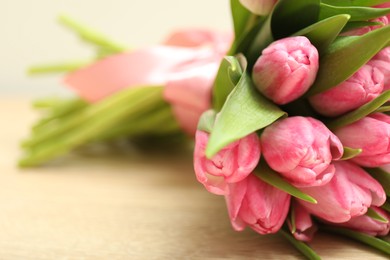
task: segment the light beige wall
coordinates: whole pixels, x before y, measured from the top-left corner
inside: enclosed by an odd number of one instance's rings
[[[60,85],[58,76],[32,78],[25,75],[25,69],[32,64],[78,58],[82,59],[91,56],[91,49],[79,42],[77,38],[56,23],[56,16],[62,13],[67,14],[91,26],[96,28],[115,39],[119,40],[134,46],[146,45],[156,43],[168,33],[176,28],[189,27],[208,27],[223,30],[230,30],[231,24],[228,0],[166,0],[162,1],[132,0],[112,0],[108,1],[90,0],[0,0],[1,11],[0,16],[0,95],[35,93],[35,95],[42,95],[64,93]]]

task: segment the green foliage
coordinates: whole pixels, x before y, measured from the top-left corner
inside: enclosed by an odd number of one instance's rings
[[[255,89],[251,80],[243,67],[242,70],[242,74],[237,84],[226,100],[218,117],[217,118],[206,149],[206,156],[210,158],[217,153],[220,149],[233,142],[267,126],[286,114],[270,101],[264,97]]]
[[[359,7],[349,7],[333,6],[325,4],[321,4],[320,12],[319,17],[320,19],[324,19],[335,15],[343,14],[347,14],[351,16],[351,21],[364,21],[386,15],[390,12],[390,8],[381,8]]]

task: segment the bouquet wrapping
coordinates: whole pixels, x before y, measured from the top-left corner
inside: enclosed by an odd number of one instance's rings
[[[163,43],[151,47],[129,50],[65,16],[60,19],[62,23],[76,32],[81,38],[97,47],[97,57],[92,62],[77,64],[69,63],[31,68],[31,73],[66,72],[64,82],[79,95],[71,100],[40,100],[35,105],[48,113],[33,129],[31,137],[22,143],[27,155],[19,161],[21,166],[39,165],[86,144],[122,140],[149,140],[143,145],[151,145],[162,140],[170,142],[194,140],[194,169],[197,180],[211,193],[224,196],[232,226],[239,231],[249,227],[260,234],[280,233],[309,259],[320,258],[307,244],[319,229],[347,236],[390,254],[389,232],[390,204],[386,199],[390,194],[390,73],[390,2],[381,0],[278,0],[230,0],[235,34],[201,30],[185,30],[173,33]]]

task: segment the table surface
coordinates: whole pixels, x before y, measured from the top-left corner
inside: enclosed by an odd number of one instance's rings
[[[99,154],[75,153],[44,167],[25,169],[19,169],[15,166],[17,159],[21,154],[18,144],[21,139],[27,136],[29,127],[37,116],[31,109],[27,100],[19,98],[0,98],[0,184],[0,259],[184,259],[256,259],[302,259],[299,253],[279,235],[262,236],[248,229],[242,232],[234,232],[230,225],[223,198],[208,193],[197,182],[193,173],[190,152],[139,151],[129,150],[125,152],[103,151]],[[386,256],[356,242],[327,234],[319,233],[310,245],[325,259],[387,259]]]

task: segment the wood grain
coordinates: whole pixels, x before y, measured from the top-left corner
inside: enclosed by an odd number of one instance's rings
[[[250,230],[235,233],[230,226],[223,198],[209,194],[196,182],[192,169],[191,152],[159,151],[139,151],[130,148],[123,152],[117,152],[110,150],[92,154],[84,151],[72,154],[43,167],[28,169],[18,169],[15,165],[20,153],[18,142],[27,135],[28,128],[36,116],[29,107],[28,100],[0,98],[0,184],[0,259],[299,259],[303,258],[279,235],[261,236]],[[319,234],[311,244],[324,259],[387,259],[386,256],[358,243],[326,234]]]

